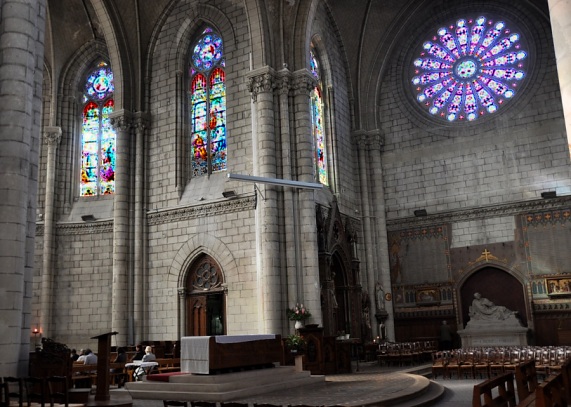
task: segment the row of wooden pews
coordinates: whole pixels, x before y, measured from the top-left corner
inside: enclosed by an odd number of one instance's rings
[[[561,407],[571,404],[571,357],[563,363],[560,370],[550,375],[543,381],[539,383],[534,359],[515,365],[515,372],[507,372],[487,380],[474,386],[472,406],[477,407]]]

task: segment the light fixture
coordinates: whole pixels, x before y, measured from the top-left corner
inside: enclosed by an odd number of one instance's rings
[[[546,191],[541,193],[541,197],[544,199],[549,199],[558,197],[556,191]]]
[[[266,177],[262,177],[230,173],[226,176],[230,179],[243,181],[248,182],[266,184],[282,186],[303,189],[322,189],[324,185],[317,183],[305,182],[292,180],[282,179]]]
[[[96,220],[96,218],[91,214],[87,215],[82,215],[81,217],[84,222],[92,222]]]
[[[418,209],[414,211],[414,215],[417,217],[427,216],[427,212],[426,209]]]
[[[34,336],[34,348],[37,348],[38,346],[37,339],[37,335],[40,333],[38,328],[34,328],[32,332]]]
[[[233,190],[226,190],[228,191],[223,191],[222,194],[224,198],[233,199],[231,198],[236,198],[237,196],[236,192]]]

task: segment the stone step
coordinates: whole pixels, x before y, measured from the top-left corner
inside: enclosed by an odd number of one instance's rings
[[[286,366],[276,368],[215,375],[184,375],[172,376],[169,382],[160,382],[148,381],[127,383],[124,390],[115,391],[128,391],[134,399],[148,399],[159,400],[170,399],[185,400],[226,401],[265,393],[273,391],[324,382],[326,376],[311,376],[309,371],[296,372],[293,367]]]

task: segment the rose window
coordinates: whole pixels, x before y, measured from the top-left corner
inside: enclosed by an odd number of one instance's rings
[[[440,28],[432,39],[425,42],[419,58],[414,60],[414,74],[412,81],[417,99],[421,106],[432,115],[450,122],[461,120],[473,121],[480,117],[493,114],[514,97],[526,75],[525,64],[527,53],[522,47],[519,34],[512,32],[503,21],[495,22],[484,17],[473,19],[458,19],[455,25]]]

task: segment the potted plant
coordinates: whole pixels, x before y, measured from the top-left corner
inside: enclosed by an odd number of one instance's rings
[[[300,354],[304,352],[306,348],[306,342],[304,338],[297,334],[293,334],[286,337],[285,342],[286,347],[289,349],[292,354]]]
[[[298,329],[303,327],[305,320],[311,317],[311,313],[301,304],[296,304],[295,307],[286,309],[287,318],[293,321],[296,321],[295,328]]]

